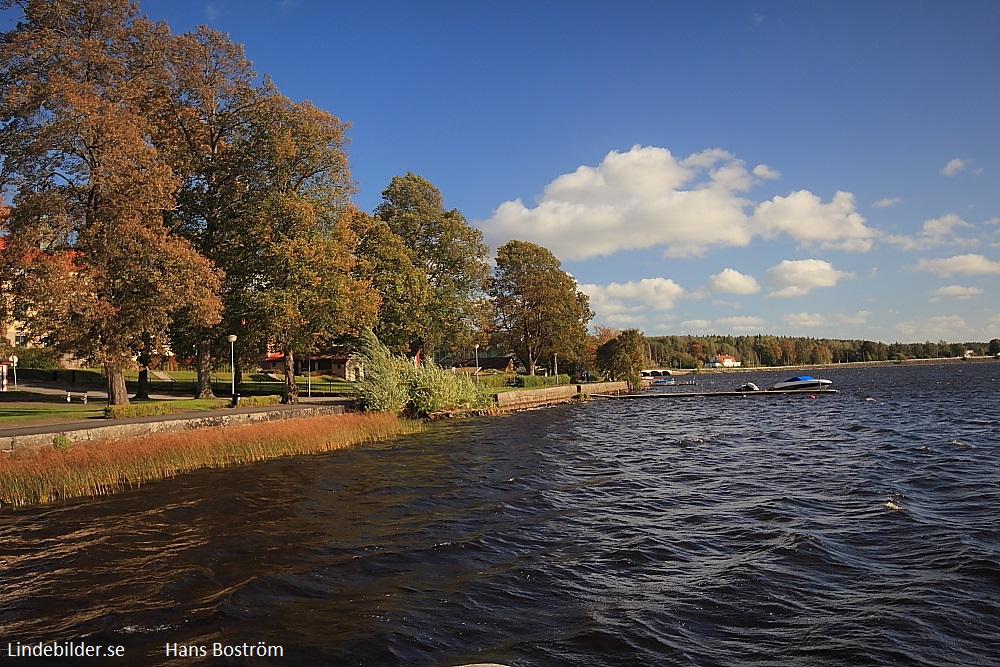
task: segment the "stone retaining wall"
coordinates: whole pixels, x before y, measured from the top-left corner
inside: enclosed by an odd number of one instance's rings
[[[496,394],[496,405],[499,410],[514,410],[568,402],[575,399],[579,394],[600,394],[621,393],[629,391],[626,382],[606,382],[581,385],[562,385],[548,388],[510,391]]]
[[[54,436],[66,436],[71,442],[80,442],[132,438],[154,433],[162,433],[272,421],[306,418],[329,415],[343,414],[345,410],[343,405],[315,406],[271,409],[253,412],[229,413],[222,411],[207,412],[204,416],[169,419],[151,419],[147,421],[132,421],[89,428],[12,436],[0,438],[0,451],[48,446],[52,446]]]

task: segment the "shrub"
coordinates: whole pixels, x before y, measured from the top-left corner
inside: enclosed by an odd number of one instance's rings
[[[525,375],[517,377],[516,386],[524,388],[541,388],[567,384],[570,384],[570,376],[563,374],[555,376],[529,376]]]
[[[406,358],[394,355],[380,342],[370,330],[361,335],[358,354],[364,367],[364,379],[355,384],[360,408],[369,412],[387,412],[396,414],[406,411],[419,416],[449,410],[476,409],[485,407],[488,403],[485,395],[469,376],[455,373],[428,362],[417,368]]]
[[[54,447],[61,450],[64,450],[68,449],[71,443],[70,439],[65,435],[57,435],[53,437],[52,442]]]
[[[265,395],[261,396],[241,396],[239,402],[240,407],[246,407],[263,406],[276,405],[280,403],[281,399],[281,395]]]
[[[508,379],[513,380],[506,375],[500,374],[496,374],[492,375],[480,375],[474,381],[483,388],[498,388],[507,387]]]
[[[110,405],[105,408],[104,413],[105,418],[112,419],[118,419],[148,416],[166,415],[171,414],[172,410],[168,402],[152,402],[148,403],[133,403],[126,405]]]

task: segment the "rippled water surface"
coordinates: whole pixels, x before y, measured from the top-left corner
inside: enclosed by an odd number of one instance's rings
[[[490,661],[516,665],[1000,665],[1000,362],[823,371],[840,391],[838,395],[602,401],[496,417],[434,424],[421,434],[374,446],[233,469],[197,472],[106,499],[0,513],[0,663],[10,643],[73,641],[126,647],[117,665],[167,664],[166,646],[281,645],[282,658],[184,660],[184,664],[452,665]],[[750,378],[764,385],[784,377],[763,374],[706,377],[705,389],[728,389]],[[105,664],[85,659],[57,664]]]

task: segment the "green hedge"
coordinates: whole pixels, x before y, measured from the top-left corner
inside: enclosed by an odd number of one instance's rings
[[[243,407],[266,406],[279,404],[281,400],[281,395],[262,395],[260,396],[241,396],[239,400],[239,406]]]
[[[571,380],[569,375],[561,374],[556,376],[533,376],[519,375],[516,379],[516,386],[529,389],[549,387],[553,386],[570,384]]]
[[[506,387],[508,382],[508,376],[501,374],[497,374],[493,375],[483,375],[477,376],[476,381],[482,388],[499,388]]]
[[[143,402],[141,403],[133,403],[126,405],[117,405],[107,406],[104,411],[105,418],[112,419],[118,419],[149,416],[169,415],[172,411],[168,402],[153,402],[147,403]]]

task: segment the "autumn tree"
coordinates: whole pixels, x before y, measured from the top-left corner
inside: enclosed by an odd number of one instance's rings
[[[247,213],[249,221],[241,252],[258,256],[259,260],[246,259],[262,269],[250,279],[242,297],[257,323],[266,332],[270,346],[284,353],[286,387],[283,401],[293,403],[298,401],[298,388],[294,381],[294,354],[314,350],[320,343],[373,325],[380,299],[367,278],[358,274],[356,261],[360,240],[352,225],[354,213],[348,203],[352,188],[345,149],[347,124],[309,103],[293,103],[278,95],[254,113],[261,115],[245,153],[259,167],[248,179],[248,187],[260,207]]]
[[[533,243],[512,240],[498,250],[494,277],[489,288],[495,315],[494,332],[499,345],[512,351],[532,375],[539,360],[556,353],[565,359],[584,359],[588,339],[587,326],[593,315],[589,308],[588,296],[577,290],[576,280],[560,268],[560,262],[550,251]]]
[[[602,344],[597,350],[597,368],[610,379],[616,381],[627,381],[632,389],[638,389],[641,384],[641,371],[646,362],[646,346],[644,334],[635,329],[628,329],[621,332],[615,337]]]
[[[123,0],[2,0],[0,9],[20,8],[23,14],[15,29],[0,35],[0,152],[3,156],[2,184],[11,197],[12,211],[5,223],[6,244],[0,281],[10,285],[14,311],[35,336],[44,337],[54,346],[103,366],[111,405],[128,403],[123,372],[138,354],[163,343],[170,320],[182,310],[205,327],[219,320],[219,273],[181,237],[171,234],[163,221],[163,212],[173,207],[179,182],[149,139],[157,133],[149,118],[162,101],[163,54],[169,34],[166,28],[140,17],[134,4]]]
[[[262,165],[255,154],[255,139],[264,133],[259,127],[265,117],[259,110],[278,94],[266,77],[260,84],[240,45],[234,43],[225,35],[203,26],[195,31],[171,38],[167,45],[162,85],[165,93],[155,114],[157,132],[153,140],[180,179],[176,208],[167,216],[170,226],[190,241],[197,250],[225,272],[221,291],[224,307],[222,323],[208,327],[194,320],[179,318],[172,329],[174,348],[193,352],[197,371],[196,398],[212,397],[211,375],[213,355],[230,352],[224,338],[231,333],[239,333],[237,351],[253,359],[266,349],[267,337],[256,314],[248,311],[248,292],[258,289],[257,277],[268,269],[261,254],[254,251],[258,229],[252,223],[260,209],[259,189],[252,191],[250,185]]]
[[[428,285],[428,298],[421,317],[422,331],[411,333],[411,354],[423,350],[447,352],[469,344],[476,336],[475,327],[484,306],[482,296],[489,279],[488,249],[482,242],[482,233],[469,225],[458,209],[445,209],[440,191],[424,178],[412,173],[403,176],[394,177],[382,194],[384,202],[375,209],[375,215],[389,226],[391,231],[400,237],[411,255],[413,263],[423,271]]]
[[[420,338],[426,326],[426,307],[430,296],[429,283],[425,271],[413,263],[414,257],[399,236],[393,233],[386,222],[356,209],[349,209],[345,215],[348,222],[359,240],[356,256],[357,262],[355,271],[358,278],[369,282],[379,295],[379,308],[374,333],[380,341],[390,349],[397,353],[409,351],[411,342]]]

